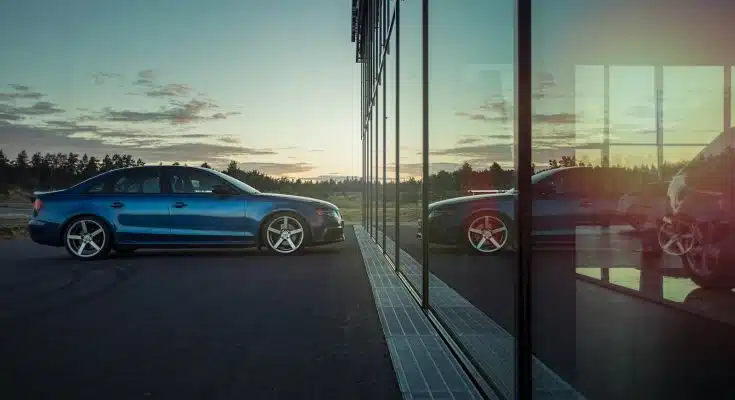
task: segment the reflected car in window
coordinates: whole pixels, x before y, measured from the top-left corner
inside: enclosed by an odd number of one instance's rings
[[[619,219],[617,208],[620,194],[604,189],[604,169],[585,167],[562,167],[539,172],[532,177],[533,197],[533,229],[534,241],[549,244],[563,244],[574,240],[577,226],[607,226]],[[512,189],[504,192],[460,197],[435,202],[429,205],[428,226],[424,227],[419,224],[417,237],[437,244],[462,246],[474,252],[489,253],[516,248],[513,218],[517,191]]]
[[[140,248],[248,247],[266,248],[278,254],[295,254],[305,247],[344,241],[344,222],[337,206],[329,202],[307,197],[262,192],[226,174],[206,168],[179,166],[147,166],[119,169],[104,173],[65,190],[35,194],[33,215],[27,226],[31,239],[40,244],[65,248],[75,258],[85,260],[103,258],[112,250],[123,253]]]
[[[728,289],[735,287],[735,229],[733,228],[735,220],[734,196],[735,192],[735,128],[722,133],[676,174],[669,184],[667,194],[670,210],[658,232],[658,241],[662,251],[668,254],[682,257],[691,279],[703,288]]]
[[[668,210],[668,205],[667,190],[670,182],[655,182],[644,185],[639,189],[625,193],[620,199],[618,205],[618,212],[631,227],[637,232],[641,232],[650,224],[657,226],[666,214]]]

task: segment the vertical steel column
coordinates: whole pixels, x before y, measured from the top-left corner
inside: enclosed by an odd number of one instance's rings
[[[604,67],[604,119],[603,136],[602,159],[601,161],[602,167],[610,167],[610,66],[606,64]]]
[[[656,65],[654,68],[655,96],[656,124],[656,137],[657,159],[657,168],[659,181],[663,179],[663,171],[662,171],[664,160],[663,117],[663,65]]]
[[[422,308],[428,309],[429,305],[429,269],[428,222],[429,188],[429,89],[429,0],[422,0],[422,114],[423,123],[422,144],[423,149],[422,160],[423,167],[422,180],[422,279]]]
[[[400,126],[399,122],[400,118],[400,47],[400,0],[398,0],[395,7],[395,55],[396,59],[395,64],[395,183],[395,192],[396,197],[395,202],[395,222],[394,239],[395,245],[394,256],[394,260],[396,272],[400,272],[400,139]]]
[[[375,128],[376,132],[375,137],[375,186],[376,190],[375,201],[375,242],[379,243],[378,237],[379,221],[378,217],[379,215],[379,195],[380,191],[379,170],[379,162],[380,146],[379,139],[380,135],[379,110],[379,104],[378,91],[380,82],[379,81],[379,74],[378,76],[378,83],[375,88]]]
[[[516,105],[517,109],[515,134],[516,138],[515,157],[518,193],[515,214],[518,245],[518,276],[516,298],[516,364],[516,400],[530,400],[532,396],[532,337],[531,333],[532,257],[531,239],[532,217],[532,188],[531,184],[532,168],[532,10],[532,0],[516,0],[516,76],[515,80],[516,90]]]
[[[732,84],[731,80],[732,76],[732,70],[731,66],[724,66],[724,81],[723,118],[723,131],[728,130],[732,125],[732,96],[731,98],[732,90]]]

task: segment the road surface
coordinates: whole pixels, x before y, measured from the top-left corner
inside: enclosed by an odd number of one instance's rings
[[[78,262],[67,257],[63,250],[38,246],[26,241],[0,241],[0,348],[3,382],[0,392],[1,399],[71,398],[78,399],[164,398],[169,399],[257,399],[280,398],[349,399],[398,399],[400,393],[357,244],[350,229],[347,243],[314,249],[296,257],[278,257],[254,251],[149,251],[97,262]]]

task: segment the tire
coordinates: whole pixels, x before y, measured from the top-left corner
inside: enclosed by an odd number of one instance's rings
[[[275,253],[281,255],[293,255],[301,252],[308,242],[309,235],[308,226],[300,216],[292,213],[282,212],[284,213],[277,213],[268,218],[263,226],[261,239],[263,244],[269,252]]]
[[[75,259],[86,261],[106,258],[109,254],[112,247],[112,236],[107,224],[98,217],[90,216],[81,216],[69,222],[66,227],[63,234],[64,245],[68,253]]]
[[[462,233],[460,239],[460,243],[464,243],[465,248],[472,253],[477,254],[490,254],[513,250],[515,241],[514,231],[508,218],[500,214],[489,212],[484,212],[470,216],[463,226]]]
[[[710,256],[702,257],[700,252],[694,251],[681,257],[682,261],[690,279],[698,286],[704,289],[721,290],[731,290],[735,288],[735,276],[731,266],[715,257]]]

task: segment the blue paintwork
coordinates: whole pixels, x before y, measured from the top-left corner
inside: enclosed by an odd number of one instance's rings
[[[66,190],[35,194],[44,203],[41,212],[30,220],[28,226],[31,239],[40,244],[54,246],[63,246],[63,230],[70,221],[82,215],[96,216],[107,223],[112,235],[114,247],[130,247],[243,246],[247,247],[260,245],[260,233],[267,218],[279,212],[292,212],[302,217],[310,234],[307,245],[316,245],[344,241],[344,223],[336,205],[328,202],[312,198],[260,192],[219,172],[195,167],[136,167],[108,172],[97,176]],[[163,175],[167,168],[193,168],[207,172],[225,180],[240,189],[237,194],[223,195],[208,193],[185,194],[174,193],[162,184],[161,193],[149,194],[131,194],[87,193],[88,189],[96,185],[111,174],[118,174],[136,168],[150,168],[159,169]],[[317,209],[331,210],[332,216],[318,215]],[[114,208],[114,203],[122,203],[124,207]],[[176,207],[176,203],[185,203],[186,207]]]

